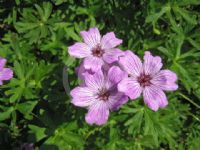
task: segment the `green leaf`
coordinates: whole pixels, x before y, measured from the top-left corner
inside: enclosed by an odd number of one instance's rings
[[[191,14],[186,10],[182,8],[178,7],[174,7],[174,10],[180,14],[187,22],[193,24],[197,24],[196,18],[193,16],[188,14]]]
[[[47,141],[45,141],[44,146],[41,146],[41,149],[45,149],[45,145],[56,145],[60,150],[71,149],[83,149],[83,146],[84,142],[82,137],[76,133],[71,131],[77,129],[77,125],[76,122],[72,122],[69,124],[66,123],[56,129],[53,135],[49,137]]]
[[[79,35],[78,36],[76,32],[75,34],[74,28],[70,27],[72,28],[65,28],[65,30],[68,36],[77,41],[81,41],[81,39]]]
[[[200,3],[200,1],[198,0],[180,0],[178,3],[179,6],[183,6],[194,5],[199,5]]]
[[[158,132],[156,128],[154,122],[156,122],[152,119],[154,119],[149,112],[151,111],[147,110],[146,112],[145,110],[145,113],[144,117],[145,121],[144,134],[147,135],[152,135],[154,140],[155,145],[158,146]]]
[[[169,58],[173,59],[174,58],[173,53],[169,53],[171,52],[167,49],[161,46],[162,47],[158,47],[158,50],[168,57]]]
[[[128,131],[129,133],[133,133],[140,132],[141,127],[143,118],[144,113],[143,115],[143,110],[141,110],[139,111],[131,118],[126,122],[125,121],[125,126],[129,126]]]
[[[48,21],[49,16],[50,17],[52,10],[52,4],[48,2],[47,3],[43,3],[44,13],[45,22],[47,19]]]
[[[192,86],[193,88],[193,82],[187,70],[181,65],[177,63],[174,63],[174,70],[176,70],[178,74],[178,75],[180,78],[180,79],[185,87],[190,94],[191,91]]]
[[[13,107],[11,107],[9,108],[4,110],[4,112],[0,112],[0,121],[3,121],[9,118],[10,118],[11,113],[15,110]]]
[[[16,105],[16,109],[19,110],[23,115],[24,113],[25,118],[28,119],[32,119],[32,115],[31,114],[33,110],[37,103],[37,101],[27,101],[29,102],[21,103]]]
[[[146,23],[153,22],[153,23],[157,22],[158,19],[165,13],[171,9],[170,7],[166,5],[167,6],[163,6],[160,11],[156,13],[156,12],[148,16],[147,17],[145,21]]]
[[[43,10],[39,5],[35,4],[35,6],[37,10],[38,14],[39,14],[41,19],[43,18],[44,14]]]
[[[189,41],[192,46],[193,46],[198,50],[200,50],[200,43],[196,41],[189,37],[186,39]]]
[[[30,129],[29,133],[32,134],[34,134],[36,141],[39,141],[48,135],[45,134],[45,130],[47,129],[34,125],[30,125],[32,124],[28,125],[28,126]]]
[[[25,78],[24,74],[24,70],[23,65],[18,62],[19,61],[15,61],[14,63],[15,73],[18,77],[18,78],[23,79]]]
[[[9,100],[11,104],[12,103],[13,103],[17,101],[21,98],[23,91],[24,88],[22,87],[18,87],[16,88],[15,88],[11,90],[8,91],[7,94],[12,95]]]

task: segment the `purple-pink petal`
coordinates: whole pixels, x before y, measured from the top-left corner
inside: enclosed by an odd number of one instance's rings
[[[106,52],[105,54],[104,52],[103,59],[104,61],[110,64],[114,62],[117,62],[118,61],[120,56],[124,56],[124,52],[119,49],[115,48],[117,49],[111,49],[111,50]]]
[[[3,69],[7,61],[6,60],[6,59],[0,57],[0,70]]]
[[[0,72],[0,80],[11,80],[9,79],[13,78],[13,71],[9,68],[3,68]]]
[[[9,68],[4,68],[4,67],[6,63],[6,59],[2,58],[0,58],[0,85],[2,85],[4,80],[11,80],[9,79],[13,78],[13,71]]]
[[[87,57],[91,55],[91,50],[89,46],[87,44],[83,43],[75,43],[75,44],[71,46],[68,48],[68,52],[70,55],[71,56],[78,58],[83,58]]]
[[[120,82],[120,81],[128,76],[126,72],[122,71],[118,66],[114,66],[110,68],[108,72],[108,81],[110,85],[111,88],[113,85],[115,85]]]
[[[98,28],[91,28],[87,31],[81,31],[80,33],[84,41],[84,43],[86,43],[90,48],[94,47],[98,44],[100,44],[101,38],[100,32],[99,32]]]
[[[136,77],[140,75],[143,69],[142,70],[143,66],[142,68],[142,63],[139,57],[132,52],[128,50],[129,51],[126,51],[124,55],[126,55],[119,58],[119,63],[126,72],[132,76]]]
[[[114,48],[115,47],[119,45],[123,42],[121,39],[116,38],[115,34],[113,33],[115,32],[110,32],[106,34],[102,37],[101,44],[102,48],[107,50],[108,49]]]
[[[90,69],[85,69],[83,65],[83,63],[81,63],[80,66],[75,68],[76,73],[80,79],[84,81],[85,77],[85,75],[88,75],[86,73],[93,75],[95,72],[94,72]]]
[[[151,55],[152,54],[148,51],[146,51],[144,57],[144,66],[143,64],[144,69],[144,73],[147,75],[154,75],[161,69],[163,64],[162,65],[161,58],[159,56],[155,56],[155,57]]]
[[[77,87],[73,89],[70,93],[70,94],[72,97],[72,103],[76,106],[83,107],[87,107],[91,105],[95,102],[94,94],[92,90],[90,88],[86,87]]]
[[[119,91],[116,95],[110,96],[110,102],[111,100],[109,107],[110,105],[110,109],[113,110],[117,110],[123,105],[128,102],[128,96],[127,96],[120,92]]]
[[[153,84],[162,89],[163,90],[169,91],[173,91],[178,89],[178,85],[176,84],[177,76],[175,73],[169,70],[162,70],[157,74],[155,75],[151,81],[152,83]]]
[[[136,79],[132,78],[126,78],[122,80],[118,85],[118,90],[128,96],[133,100],[137,98],[141,95],[142,89]]]
[[[155,86],[151,85],[152,86],[145,87],[144,92],[143,90],[144,101],[147,105],[148,107],[154,111],[157,111],[159,107],[162,108],[166,107],[168,104],[168,103],[165,93],[160,89]]]
[[[85,75],[85,82],[86,86],[95,91],[95,90],[97,91],[101,88],[105,86],[105,78],[101,70],[99,70],[99,71],[93,74],[94,75],[89,74],[88,73],[86,77]]]
[[[104,64],[104,62],[101,58],[95,57],[88,57],[84,59],[83,64],[85,68],[85,69],[90,70],[94,72],[95,72],[101,69],[101,68]]]
[[[23,145],[23,149],[26,150],[34,150],[34,144],[32,143],[26,143]]]
[[[106,123],[108,119],[109,113],[109,109],[106,104],[105,102],[101,101],[102,102],[98,102],[90,107],[89,106],[89,110],[85,117],[86,122],[92,125],[93,124],[102,125]]]

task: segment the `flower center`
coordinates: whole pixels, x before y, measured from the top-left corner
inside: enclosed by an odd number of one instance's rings
[[[92,50],[92,55],[96,57],[102,57],[102,55],[103,55],[105,51],[103,50],[99,44],[94,48]]]
[[[100,90],[98,94],[98,99],[103,101],[107,101],[110,95],[110,92],[106,89],[104,88]]]
[[[140,86],[144,87],[147,86],[151,85],[150,79],[151,80],[152,79],[150,75],[141,74],[137,79],[140,84]]]

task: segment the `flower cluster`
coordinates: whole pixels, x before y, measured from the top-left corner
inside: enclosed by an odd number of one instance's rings
[[[128,97],[133,100],[138,98],[142,93],[143,95],[145,104],[151,109],[155,111],[166,106],[168,103],[165,93],[162,91],[174,91],[179,87],[176,83],[177,77],[175,73],[169,70],[161,70],[162,66],[161,58],[158,56],[153,57],[149,51],[145,52],[143,64],[138,56],[129,50],[123,51],[115,47],[122,43],[122,40],[117,38],[113,32],[110,32],[101,37],[98,28],[90,28],[89,31],[83,31],[80,33],[84,42],[76,43],[68,48],[69,54],[74,57],[83,59],[81,65],[76,70],[79,77],[83,82],[80,86],[74,88],[70,94],[72,97],[72,103],[76,106],[88,108],[88,112],[85,117],[86,123],[101,125],[107,122],[110,111],[117,110],[128,101]]]
[[[3,81],[8,80],[10,80],[13,76],[13,71],[9,68],[5,68],[5,65],[7,61],[5,60],[7,59],[1,58],[0,59],[0,85],[4,84],[3,83]]]

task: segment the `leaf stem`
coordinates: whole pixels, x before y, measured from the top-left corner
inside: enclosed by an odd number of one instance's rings
[[[189,98],[185,95],[181,93],[178,94],[181,96],[195,106],[200,109],[200,106]]]
[[[191,116],[199,122],[200,122],[200,119],[192,113],[188,112],[188,116],[189,114]]]

